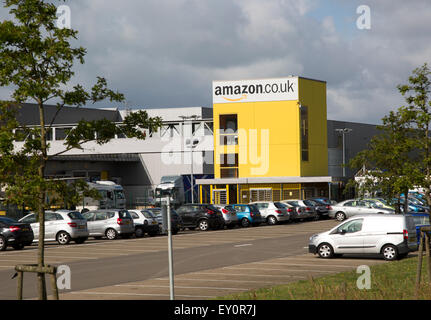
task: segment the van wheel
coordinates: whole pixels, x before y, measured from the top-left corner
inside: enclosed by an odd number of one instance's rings
[[[108,229],[106,232],[106,236],[109,240],[113,240],[117,238],[118,234],[117,233],[114,229]]]
[[[73,241],[77,244],[82,244],[89,238],[87,237],[79,237],[81,238],[77,238]]]
[[[244,227],[249,227],[250,225],[250,221],[246,218],[242,218],[241,222],[241,226]]]
[[[324,258],[326,259],[331,258],[334,256],[334,252],[332,246],[326,243],[323,243],[319,245],[317,249],[317,252],[320,258]]]
[[[277,224],[278,221],[277,220],[274,216],[270,216],[267,218],[267,222],[269,225],[273,225]]]
[[[390,261],[396,260],[398,257],[398,252],[396,247],[392,245],[385,245],[382,250],[382,253],[385,260]]]
[[[341,222],[342,221],[346,219],[346,215],[342,212],[338,212],[335,214],[335,218],[336,220]]]
[[[203,219],[199,221],[198,226],[199,230],[204,231],[208,231],[209,227],[209,224],[207,220],[205,219]]]
[[[62,231],[58,233],[56,237],[57,242],[61,245],[67,245],[70,241],[71,240],[70,236],[67,232],[63,231]]]

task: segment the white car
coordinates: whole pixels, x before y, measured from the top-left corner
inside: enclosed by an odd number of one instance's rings
[[[237,224],[238,226],[239,222],[238,217],[234,208],[230,205],[214,205],[214,207],[218,208],[222,213],[225,224],[228,228],[234,228]]]
[[[129,212],[133,220],[135,228],[135,236],[138,238],[143,237],[147,232],[149,236],[154,236],[160,233],[159,224],[156,218],[151,211],[147,210],[132,210],[128,209]]]
[[[300,207],[303,209],[298,211],[298,219],[312,219],[317,220],[319,217],[317,213],[316,208],[313,203],[307,200],[293,199],[288,199],[290,200],[285,200],[282,202],[292,205],[296,207]]]
[[[317,254],[322,258],[330,258],[344,254],[381,254],[385,260],[393,260],[404,257],[411,251],[417,250],[417,243],[415,223],[412,215],[366,215],[353,217],[340,224],[329,231],[313,235],[309,241],[309,253]]]
[[[274,225],[281,222],[286,222],[290,220],[290,216],[287,210],[286,206],[278,202],[264,201],[258,201],[249,203],[256,206],[259,210],[263,219],[266,219],[266,222],[271,225]]]

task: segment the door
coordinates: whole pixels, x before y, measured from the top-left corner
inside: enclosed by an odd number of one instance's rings
[[[225,189],[215,189],[217,190],[213,190],[213,194],[214,204],[227,204],[227,190]]]
[[[87,221],[87,225],[88,231],[90,235],[94,235],[95,230],[94,228],[94,224],[95,212],[93,211],[87,211],[89,212],[82,213],[82,215]]]
[[[94,234],[101,236],[103,236],[104,235],[108,225],[108,219],[107,212],[101,211],[96,211],[94,220],[93,225],[94,230]]]
[[[45,212],[45,240],[54,240],[55,238],[57,225],[57,221],[56,214],[52,212]]]
[[[363,220],[365,219],[356,219],[346,222],[341,225],[335,230],[331,233],[331,239],[333,243],[335,252],[338,253],[349,253],[353,254],[358,253],[364,253],[364,234],[362,230]]]

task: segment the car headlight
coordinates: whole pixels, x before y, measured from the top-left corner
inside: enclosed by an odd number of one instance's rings
[[[309,239],[311,241],[312,241],[318,237],[318,234],[316,234],[312,235]]]

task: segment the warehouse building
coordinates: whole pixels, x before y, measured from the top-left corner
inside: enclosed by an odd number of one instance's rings
[[[238,81],[214,81],[213,86],[213,107],[145,108],[149,115],[162,117],[164,125],[156,132],[147,132],[147,140],[139,140],[120,135],[107,144],[101,146],[91,142],[85,144],[83,150],[71,150],[53,158],[46,167],[49,177],[81,177],[91,180],[113,180],[123,185],[128,202],[128,207],[151,203],[153,196],[153,191],[163,175],[182,175],[187,178],[186,198],[191,199],[190,181],[192,176],[195,183],[195,198],[202,202],[223,203],[246,202],[263,199],[270,200],[307,197],[320,195],[338,199],[342,198],[341,189],[347,178],[352,177],[355,172],[341,166],[359,151],[364,149],[369,141],[377,132],[376,125],[326,120],[326,82],[299,77]],[[50,155],[63,151],[63,142],[69,129],[76,125],[81,119],[93,120],[106,118],[120,125],[124,116],[134,109],[101,109],[65,107],[56,117],[56,106],[46,106],[46,121],[54,123],[49,135]],[[37,105],[24,104],[17,118],[22,125],[38,126]]]

